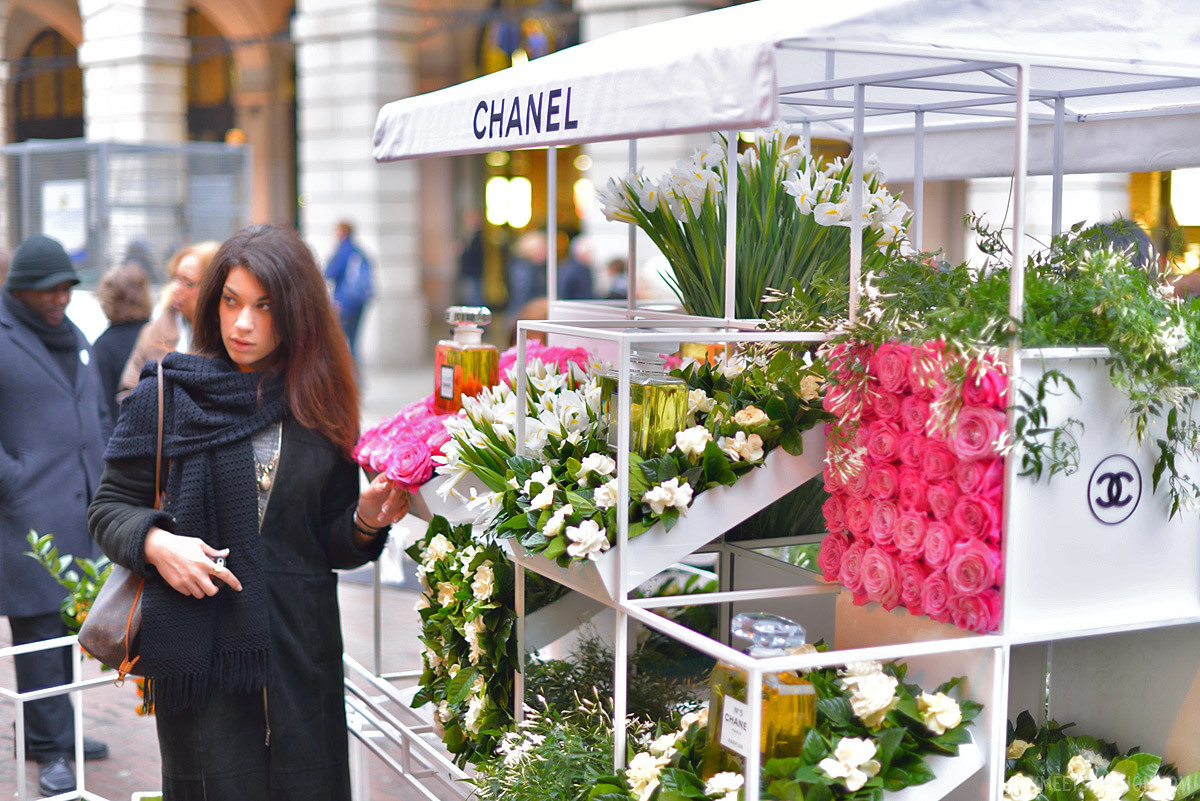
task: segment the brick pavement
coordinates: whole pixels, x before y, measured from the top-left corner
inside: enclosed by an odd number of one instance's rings
[[[111,758],[86,764],[85,789],[112,801],[126,801],[134,791],[155,790],[159,788],[159,765],[154,720],[136,715],[137,697],[132,681],[122,688],[106,685],[84,691],[84,732],[109,743]],[[404,588],[385,586],[382,591],[383,629],[381,670],[386,673],[415,669],[420,665],[417,636],[418,618],[412,607],[415,595]],[[374,667],[373,622],[373,587],[368,583],[344,578],[339,584],[343,631],[347,652],[368,668]],[[13,729],[15,711],[11,703],[0,700],[0,799],[15,798],[16,787]],[[422,798],[374,757],[368,754],[370,801],[413,801]],[[12,658],[0,659],[0,686],[15,688]],[[36,764],[27,763],[26,772],[30,798],[38,798]],[[85,660],[84,677],[101,675],[96,662]],[[9,626],[0,623],[0,649],[10,644]]]

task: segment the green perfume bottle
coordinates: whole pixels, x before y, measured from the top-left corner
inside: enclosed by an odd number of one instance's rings
[[[630,376],[630,393],[631,399],[629,415],[630,451],[646,459],[662,456],[674,443],[674,433],[685,428],[688,396],[688,386],[683,380],[663,374],[660,361],[657,365],[653,357],[636,353],[631,357]],[[611,367],[599,377],[604,417],[608,425],[607,444],[610,450],[616,451],[623,412],[619,402],[619,372]]]
[[[718,662],[712,672],[710,683],[709,730],[702,766],[702,780],[725,771],[744,773],[746,758],[749,752],[748,723],[751,712],[747,703],[747,673],[725,662]],[[772,758],[796,757],[800,755],[807,732],[816,722],[816,695],[813,685],[795,670],[763,675],[760,740],[761,764]],[[752,644],[747,653],[754,657],[782,656],[799,651],[805,644],[805,630],[800,624],[782,617],[765,613],[740,613],[733,618],[730,629],[735,637],[750,640]]]

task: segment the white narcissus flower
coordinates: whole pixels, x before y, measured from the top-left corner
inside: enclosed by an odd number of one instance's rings
[[[1006,758],[1013,759],[1019,759],[1028,749],[1032,747],[1032,743],[1019,739],[1014,739],[1012,743],[1006,748]]]
[[[933,734],[940,736],[948,730],[958,726],[962,721],[961,710],[958,703],[944,693],[939,692],[935,695],[923,691],[918,698],[918,707],[922,721]]]
[[[1017,772],[1004,783],[1004,801],[1033,801],[1041,792],[1041,788],[1026,774]]]
[[[593,501],[597,507],[602,509],[614,507],[617,503],[618,497],[618,483],[616,478],[607,482],[596,489],[593,495]]]
[[[1142,787],[1142,792],[1143,798],[1153,801],[1174,801],[1176,794],[1176,787],[1168,777],[1156,775]]]
[[[542,533],[547,539],[551,539],[556,536],[562,531],[566,518],[574,512],[572,504],[565,504],[554,512],[548,520],[543,528]]]
[[[881,672],[867,676],[859,677],[850,699],[852,710],[868,728],[877,728],[882,724],[886,715],[899,701],[895,693],[898,682],[894,677]]]
[[[1090,781],[1096,778],[1092,764],[1084,757],[1080,755],[1074,755],[1068,762],[1066,767],[1067,775],[1074,784],[1082,784]]]
[[[566,538],[570,543],[567,548],[568,555],[574,558],[586,558],[594,561],[598,559],[600,555],[610,547],[606,530],[600,527],[596,521],[589,519],[581,522],[579,526],[567,526],[566,531]]]
[[[661,516],[667,508],[676,508],[684,515],[693,497],[693,489],[686,481],[681,484],[677,476],[656,486],[644,493],[641,500],[649,505],[654,514]]]
[[[474,579],[471,585],[472,591],[475,598],[480,601],[487,601],[491,596],[495,588],[495,579],[492,564],[489,560],[480,565],[475,572]]]
[[[769,421],[768,415],[756,406],[750,405],[735,413],[732,418],[732,422],[740,426],[747,427],[751,427]]]
[[[1099,801],[1119,801],[1130,788],[1124,774],[1119,771],[1111,771],[1102,777],[1092,779],[1086,783],[1087,790]]]
[[[588,476],[593,473],[602,477],[612,476],[616,469],[616,462],[606,454],[598,453],[593,453],[584,458],[576,475],[580,486],[586,486],[588,482]]]
[[[705,795],[711,797],[720,796],[724,798],[732,795],[736,800],[738,790],[742,788],[745,778],[739,773],[725,771],[713,775],[706,783],[704,789]]]
[[[647,752],[640,752],[631,760],[625,772],[631,793],[637,796],[640,801],[647,801],[659,784],[661,771],[671,760],[661,757],[655,757]]]
[[[447,582],[438,582],[437,586],[438,596],[437,601],[439,605],[446,606],[455,603],[455,593],[457,588],[453,583]]]
[[[843,779],[847,790],[855,792],[863,787],[868,780],[879,772],[880,764],[874,757],[876,753],[876,747],[873,741],[863,738],[849,738],[843,737],[836,746],[832,758],[827,757],[820,762],[817,767],[833,778]]]
[[[534,510],[539,510],[548,508],[554,503],[554,492],[556,488],[554,484],[548,484],[538,495],[531,499],[530,504],[530,508]]]
[[[695,426],[675,433],[675,447],[687,457],[700,457],[704,452],[707,443],[713,441],[712,433],[703,426]]]

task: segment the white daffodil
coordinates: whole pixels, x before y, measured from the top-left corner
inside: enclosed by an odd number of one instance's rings
[[[962,714],[958,703],[952,698],[941,692],[934,694],[922,692],[918,699],[918,708],[922,721],[932,733],[939,736],[962,723]]]
[[[606,530],[600,527],[596,521],[589,519],[581,522],[579,526],[567,526],[565,535],[570,543],[567,548],[568,555],[574,558],[586,558],[594,561],[598,559],[600,555],[610,547]]]
[[[675,477],[657,485],[643,494],[641,500],[649,505],[654,514],[661,516],[667,508],[676,508],[684,515],[693,497],[693,489],[686,481],[680,485],[679,477]]]
[[[593,473],[601,477],[613,476],[616,469],[616,462],[605,453],[594,453],[586,456],[581,463],[580,468],[576,475],[580,486],[586,486],[588,482],[588,476]]]
[[[704,426],[694,426],[675,433],[675,448],[686,456],[698,458],[703,455],[707,443],[713,441],[712,433]]]
[[[566,519],[569,515],[573,514],[574,510],[572,505],[568,503],[557,509],[547,521],[541,532],[547,539],[551,539],[561,533]]]
[[[831,777],[843,779],[847,790],[854,792],[862,788],[869,779],[878,774],[881,766],[875,758],[876,750],[874,742],[864,738],[849,738],[843,737],[836,746],[832,758],[827,757],[819,762],[817,767]]]
[[[618,482],[615,478],[596,488],[593,494],[593,501],[597,507],[602,509],[615,507],[618,500]]]

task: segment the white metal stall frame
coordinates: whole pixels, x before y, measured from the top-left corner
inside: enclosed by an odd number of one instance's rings
[[[926,141],[939,137],[938,156],[961,166],[936,165],[931,174],[996,174],[998,160],[1013,177],[1013,275],[1009,312],[1019,318],[1023,303],[1025,177],[1030,171],[1030,132],[1051,133],[1050,155],[1040,154],[1034,169],[1054,174],[1054,231],[1060,228],[1062,174],[1113,167],[1089,150],[1107,134],[1120,136],[1135,119],[1148,135],[1109,143],[1113,162],[1166,169],[1200,164],[1200,141],[1192,134],[1180,147],[1169,144],[1196,122],[1200,104],[1200,68],[1183,53],[1198,41],[1197,25],[1181,2],[1145,3],[1139,9],[1142,26],[1111,22],[1130,15],[1114,3],[1058,3],[1047,25],[1045,4],[1008,0],[976,3],[967,8],[944,2],[873,3],[870,15],[856,16],[839,9],[803,10],[780,0],[762,2],[618,34],[515,69],[436,93],[391,104],[381,111],[376,137],[378,159],[628,138],[685,131],[728,130],[733,144],[738,130],[781,120],[802,124],[808,134],[848,134],[858,155],[873,141],[909,152],[918,227],[922,209]],[[635,618],[748,671],[754,708],[761,673],[875,656],[906,657],[950,650],[990,649],[997,699],[1006,695],[1011,638],[964,638],[950,646],[929,642],[758,663],[710,641],[670,629],[637,605],[621,599],[618,603],[618,649],[625,617]],[[990,793],[1002,784],[1004,715],[996,708],[988,724]],[[573,91],[574,107],[553,130],[542,131],[541,104],[564,94]],[[1012,131],[1005,147],[991,153],[962,153],[961,144],[999,131]],[[860,226],[862,158],[856,159],[853,230]],[[450,128],[479,122],[481,110],[488,125],[455,144]],[[751,752],[747,772],[747,798],[758,798],[757,754]],[[726,308],[732,310],[732,247],[727,254]],[[637,308],[632,287],[624,315],[632,321],[649,316]],[[862,253],[852,248],[851,309]],[[663,60],[647,66],[639,46],[651,44]],[[735,241],[735,192],[730,189],[729,242]],[[690,318],[696,327],[734,323],[731,312],[722,320]],[[538,105],[538,119],[514,111],[520,102]],[[903,163],[880,159],[892,176],[906,172]],[[1012,498],[1015,476],[1010,462],[1006,479],[1006,503]],[[1012,348],[1013,377],[1020,375],[1020,349]],[[441,140],[440,151],[421,144],[421,135]],[[553,331],[557,326],[533,323],[522,329]],[[630,63],[646,71],[630,79]],[[1031,102],[1050,112],[1030,112]]]

